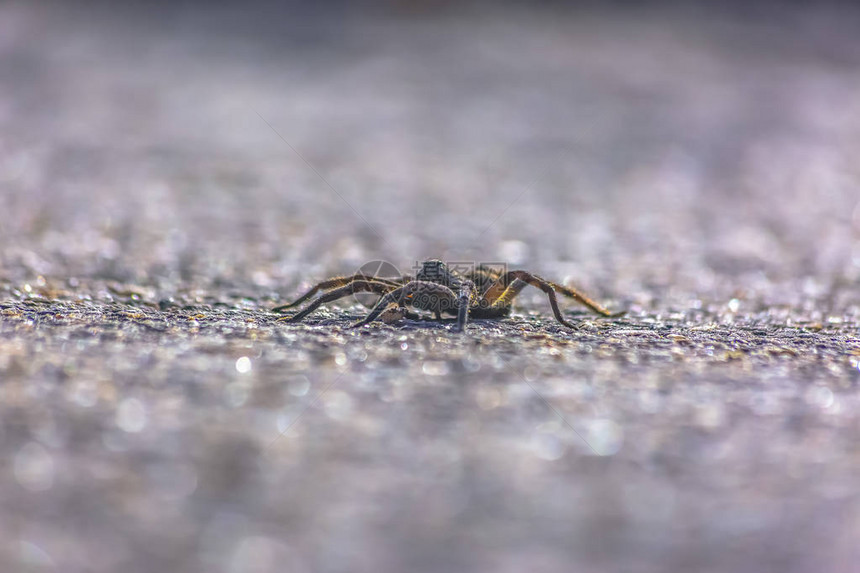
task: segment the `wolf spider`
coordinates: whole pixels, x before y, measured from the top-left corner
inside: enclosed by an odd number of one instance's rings
[[[407,311],[406,306],[433,312],[437,320],[441,320],[443,314],[457,316],[455,331],[462,331],[470,317],[477,319],[497,319],[509,316],[514,298],[528,285],[533,285],[547,294],[555,318],[566,327],[576,329],[575,325],[565,319],[558,306],[556,292],[573,299],[604,317],[620,317],[624,312],[612,313],[577,290],[554,283],[522,270],[502,272],[480,265],[465,273],[457,273],[440,260],[432,259],[424,262],[414,277],[406,275],[400,278],[381,278],[359,273],[348,277],[336,277],[319,283],[293,302],[272,309],[279,313],[301,304],[320,291],[325,292],[295,315],[279,319],[291,322],[300,321],[322,305],[357,292],[371,292],[382,296],[368,315],[352,327],[361,327],[377,319],[418,318]]]

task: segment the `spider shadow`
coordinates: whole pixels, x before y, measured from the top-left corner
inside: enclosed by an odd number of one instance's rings
[[[511,332],[511,329],[524,328],[528,330],[539,330],[548,329],[554,332],[565,332],[565,329],[556,329],[554,323],[545,322],[540,314],[518,313],[517,314],[498,319],[492,318],[470,319],[467,328],[478,329],[483,332]],[[452,331],[451,327],[457,325],[457,319],[453,317],[445,317],[437,319],[431,315],[410,313],[410,316],[391,322],[374,324],[378,327],[389,327],[394,330],[411,332],[423,330],[440,331]],[[304,326],[319,327],[337,327],[349,329],[358,321],[364,318],[366,314],[351,312],[343,312],[323,317],[316,321],[303,321]],[[618,325],[623,316],[603,317],[597,317],[586,311],[574,311],[565,313],[571,318],[575,319],[579,322],[588,322],[596,318],[602,323]]]

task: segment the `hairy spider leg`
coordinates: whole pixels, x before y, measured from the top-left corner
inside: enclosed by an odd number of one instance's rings
[[[588,297],[583,293],[573,288],[546,281],[555,290],[559,293],[574,300],[587,307],[593,311],[606,317],[618,317],[626,314],[626,310],[617,313],[613,313],[600,305]]]
[[[281,321],[296,322],[307,316],[318,308],[322,304],[336,300],[357,292],[371,292],[383,295],[391,292],[392,286],[381,282],[362,280],[354,280],[346,285],[322,294],[303,310],[293,316],[277,319]]]
[[[359,273],[354,275],[346,277],[334,277],[321,282],[317,284],[293,302],[273,308],[272,312],[281,312],[294,307],[304,302],[321,290],[327,291],[339,287],[345,286],[354,281],[360,280],[373,281],[389,285],[393,288],[403,284],[405,278],[397,279],[387,279]]]
[[[574,300],[587,307],[597,313],[610,318],[623,316],[627,311],[613,313],[596,302],[580,291],[571,287],[565,286],[531,275],[536,279],[544,282],[553,288],[556,292]],[[504,280],[500,280],[485,293],[485,296],[491,304],[505,292],[506,304],[510,304],[522,288],[506,292],[513,285],[508,283]],[[526,272],[524,271],[512,271],[508,274],[520,272]]]
[[[518,278],[512,281],[501,293],[494,301],[489,301],[491,308],[502,308],[510,306],[516,297],[529,283]]]
[[[480,265],[467,274],[466,277],[474,282],[479,293],[484,291],[499,279],[501,273],[494,269]]]
[[[443,305],[453,308],[458,304],[457,296],[450,288],[433,282],[416,280],[389,292],[382,297],[377,304],[364,319],[352,325],[355,328],[363,326],[377,319],[380,314],[392,303],[396,303],[401,306],[408,304],[422,309],[435,311]],[[434,300],[439,301],[435,308],[429,307],[428,301]],[[416,302],[420,303],[417,307]]]
[[[454,330],[460,332],[464,330],[468,320],[469,310],[471,305],[477,298],[477,294],[475,285],[471,280],[467,280],[462,283],[458,298],[458,308],[457,323]]]
[[[517,284],[516,280],[537,287],[547,294],[555,318],[562,324],[572,329],[577,329],[578,327],[564,318],[559,308],[555,291],[550,283],[525,271],[509,271],[485,292],[485,299],[495,308],[498,300],[501,307],[508,306],[515,297],[525,286],[525,284]]]

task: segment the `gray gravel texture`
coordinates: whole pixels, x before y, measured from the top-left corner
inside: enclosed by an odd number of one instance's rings
[[[356,10],[158,4],[155,8],[10,2],[0,9],[0,571],[265,572],[857,571],[860,560],[860,162],[860,11],[835,7],[724,8],[640,6],[623,9],[399,4]],[[446,323],[408,320],[356,330],[347,325],[368,311],[350,297],[293,326],[269,312],[318,280],[384,259],[408,273],[416,261],[433,256],[455,261],[499,261],[579,286],[626,317],[601,320],[566,302],[575,331],[558,325],[538,290],[524,291],[510,320],[475,322],[460,336]]]

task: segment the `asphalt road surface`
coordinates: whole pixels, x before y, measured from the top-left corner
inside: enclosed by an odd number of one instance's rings
[[[0,5],[0,563],[2,571],[267,572],[857,571],[860,548],[860,10],[795,4],[767,9],[641,5],[602,9],[397,3],[358,10],[335,4],[326,11],[181,3],[114,8],[107,4],[13,2]],[[460,335],[446,322],[409,320],[350,329],[368,308],[348,297],[294,326],[270,311],[321,279],[383,260],[405,273],[430,256],[461,263],[500,262],[579,287],[625,317],[604,320],[567,301],[563,309],[576,331],[556,323],[542,292],[526,290],[509,320],[474,322]]]

